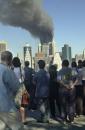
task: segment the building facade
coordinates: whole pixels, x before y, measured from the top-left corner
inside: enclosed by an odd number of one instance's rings
[[[75,61],[78,63],[79,60],[83,60],[81,61],[85,60],[85,49],[84,49],[82,54],[76,54],[75,57]]]
[[[30,65],[28,66],[32,67],[32,49],[30,45],[28,44],[26,44],[23,48],[24,61],[25,63],[25,61],[29,61]]]
[[[65,44],[63,48],[62,46],[62,60],[63,60],[67,59],[71,64],[72,59],[72,55],[71,48],[69,45]]]
[[[38,53],[41,53],[42,51],[42,45],[43,44],[39,43],[38,48]]]
[[[42,48],[41,51],[44,55],[46,57],[50,56],[49,55],[49,44],[42,44]]]
[[[38,61],[40,60],[44,60],[44,54],[41,52],[37,53],[35,55],[34,61],[34,65],[35,71],[38,71],[39,67],[38,69]]]
[[[85,48],[83,51],[83,59],[85,59]]]
[[[0,62],[1,60],[1,54],[4,50],[5,52],[7,47],[7,42],[3,41],[0,41]]]
[[[53,55],[54,56],[56,52],[56,44],[54,40],[53,41],[49,43],[49,55]]]
[[[58,71],[61,67],[61,63],[62,63],[60,55],[57,51],[56,53],[57,49],[56,51],[56,42],[54,42],[54,39],[53,41],[48,43],[49,44],[39,44],[38,47],[38,52],[35,56],[35,69],[37,72],[38,68],[38,63],[37,65],[38,60],[42,59],[43,60],[45,61],[46,65],[46,69],[48,69],[50,65],[55,64],[57,65],[58,69]]]

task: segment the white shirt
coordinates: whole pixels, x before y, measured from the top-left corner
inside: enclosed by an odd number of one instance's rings
[[[14,68],[14,70],[15,74],[18,79],[20,83],[22,83],[24,79],[24,71],[19,69],[21,68],[19,67],[18,67]]]

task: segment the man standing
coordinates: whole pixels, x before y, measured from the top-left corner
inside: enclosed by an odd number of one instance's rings
[[[41,115],[40,120],[39,118],[38,122],[47,123],[48,123],[48,112],[49,114],[48,109],[49,105],[48,107],[48,103],[49,97],[48,99],[49,95],[49,78],[50,78],[48,73],[46,72],[44,68],[45,68],[45,62],[43,60],[39,60],[38,64],[39,66],[39,71],[35,74],[34,79],[34,83],[36,84],[36,88],[35,97],[37,98],[38,108],[39,112],[40,110]]]
[[[69,64],[68,60],[64,60],[62,63],[62,68],[58,73],[58,79],[60,83],[59,93],[60,97],[61,107],[63,111],[64,117],[65,120],[71,122],[73,122],[74,118],[75,106],[75,87],[74,87],[76,83],[76,79],[74,82],[72,75],[72,70],[73,69],[69,68]]]
[[[6,130],[7,128],[7,127],[11,130],[20,130],[24,129],[22,127],[22,125],[19,118],[19,114],[16,108],[14,100],[16,94],[18,90],[20,85],[19,86],[19,82],[14,73],[13,70],[9,69],[11,68],[12,58],[12,53],[8,51],[4,51],[6,52],[2,52],[1,56],[0,71],[0,126],[1,130]],[[1,125],[1,122],[4,124],[2,129],[1,127],[2,127]]]

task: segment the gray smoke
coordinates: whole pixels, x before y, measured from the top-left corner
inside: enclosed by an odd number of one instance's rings
[[[10,26],[20,27],[29,31],[34,37],[38,37],[42,43],[46,43],[52,41],[53,37],[53,26],[51,18],[44,12],[41,8],[40,2],[37,0],[0,0],[0,22],[4,23],[2,24],[12,25]]]

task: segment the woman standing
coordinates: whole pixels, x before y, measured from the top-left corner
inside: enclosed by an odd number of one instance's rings
[[[18,57],[14,57],[12,63],[13,65],[13,69],[18,80],[19,80],[20,84],[23,84],[24,80],[24,72],[21,68],[21,63],[19,58]],[[21,115],[22,123],[27,124],[26,119],[25,109],[28,105],[28,99],[29,101],[28,96],[30,95],[26,96],[27,92],[25,93],[26,92],[22,92],[22,96],[21,103],[20,111]],[[25,100],[24,98],[25,96]],[[25,90],[24,89],[24,91],[25,91]],[[25,104],[24,105],[24,103],[25,103]]]

